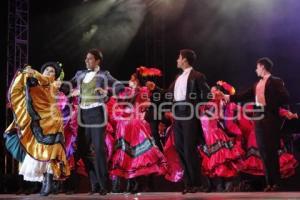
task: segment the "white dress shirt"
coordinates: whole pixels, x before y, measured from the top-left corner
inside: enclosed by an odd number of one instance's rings
[[[83,80],[84,83],[88,83],[94,78],[96,74],[100,69],[100,68],[98,65],[94,70],[87,72]]]
[[[268,74],[262,78],[258,83],[256,86],[256,97],[255,95],[256,105],[259,106],[266,106],[265,92],[265,88],[267,80],[268,80],[271,75],[272,74]]]
[[[189,68],[184,69],[183,73],[178,77],[175,83],[174,92],[174,100],[177,101],[182,101],[186,100],[187,86],[187,81],[190,73],[193,68],[191,67],[187,67]]]

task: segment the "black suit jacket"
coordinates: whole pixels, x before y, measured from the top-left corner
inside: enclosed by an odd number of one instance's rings
[[[187,83],[186,100],[188,102],[195,104],[201,102],[206,102],[211,97],[210,92],[210,88],[206,81],[206,78],[204,74],[200,72],[193,69],[192,69],[188,77]],[[168,90],[169,93],[170,91],[173,95],[173,101],[174,99],[174,91],[176,80],[171,84],[171,85]]]
[[[266,83],[265,90],[266,110],[267,112],[271,112],[279,116],[279,109],[280,107],[284,107],[288,105],[289,97],[289,95],[287,89],[285,88],[283,80],[279,78],[274,76],[270,76]],[[258,82],[256,82],[252,87],[245,91],[239,94],[230,96],[230,101],[237,102],[243,102],[241,101],[247,102],[251,101],[255,102],[256,91],[256,87]]]

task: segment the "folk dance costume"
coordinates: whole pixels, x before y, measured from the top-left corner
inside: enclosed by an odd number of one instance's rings
[[[222,177],[227,178],[237,176],[239,168],[238,164],[240,159],[241,161],[244,152],[239,145],[235,142],[235,138],[232,138],[227,135],[224,127],[218,119],[213,120],[208,118],[210,116],[202,115],[201,120],[206,144],[199,149],[203,158],[202,166],[202,170],[205,175],[211,177]]]
[[[126,179],[131,179],[140,176],[152,174],[162,175],[166,172],[167,164],[164,156],[155,144],[151,135],[151,130],[149,125],[144,118],[144,106],[141,105],[149,100],[142,99],[144,95],[149,95],[148,91],[146,87],[137,88],[137,92],[135,95],[136,99],[132,107],[124,106],[123,104],[117,105],[118,111],[115,112],[113,117],[116,122],[116,137],[114,153],[113,152],[110,174],[115,176],[122,177]],[[127,88],[124,96],[128,91],[129,93],[133,90]]]
[[[19,173],[24,176],[24,180],[31,181],[36,181],[43,182],[43,187],[40,194],[47,196],[51,191],[52,179],[63,179],[69,175],[69,168],[64,145],[65,143],[63,132],[63,124],[62,117],[57,105],[55,97],[58,89],[54,84],[54,77],[44,76],[33,69],[33,75],[30,75],[24,71],[20,70],[16,74],[11,84],[9,91],[9,100],[14,116],[14,120],[6,131],[6,135],[14,132],[18,132],[21,146],[26,151],[26,155],[21,165]],[[56,75],[56,79],[60,73],[60,70],[56,63],[47,64],[47,63],[42,67],[42,71],[49,66],[55,69]]]
[[[203,158],[202,167],[202,172],[207,176],[212,177],[210,178],[216,177],[229,178],[237,176],[239,171],[239,164],[242,159],[244,152],[240,145],[236,140],[235,136],[241,135],[241,131],[239,128],[233,127],[228,128],[225,121],[227,120],[225,113],[230,113],[229,109],[230,110],[234,108],[230,105],[225,105],[222,100],[215,99],[209,102],[211,103],[202,108],[202,112],[203,114],[200,118],[204,135],[205,140],[205,144],[200,147],[200,153]],[[212,87],[212,92],[213,94],[219,91],[216,87]]]
[[[77,135],[78,127],[77,119],[78,115],[78,99],[77,97],[73,97],[70,103],[68,98],[63,92],[59,92],[57,101],[60,112],[61,111],[63,119],[64,132],[65,140],[65,146],[67,158],[67,159],[72,162],[69,162],[71,168],[75,167],[74,166],[74,160],[73,156],[74,150],[75,152],[74,147]]]
[[[243,132],[243,139],[245,143],[245,156],[242,165],[241,171],[248,174],[259,176],[264,176],[265,174],[264,166],[257,146],[256,138],[255,133],[254,122],[242,117],[238,122],[239,126]],[[295,174],[295,169],[298,165],[298,162],[292,154],[288,152],[284,145],[283,140],[280,140],[280,148],[278,151],[280,171],[281,178],[287,178]],[[249,106],[248,110],[252,109]]]

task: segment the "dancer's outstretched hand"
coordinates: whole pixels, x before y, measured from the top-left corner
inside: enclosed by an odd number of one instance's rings
[[[79,96],[80,92],[79,89],[75,89],[71,92],[71,96],[74,97]]]
[[[102,95],[107,95],[108,93],[108,91],[100,87],[99,87],[94,90],[96,94],[97,92]]]
[[[32,66],[27,65],[29,66],[25,66],[27,67],[23,70],[23,72],[28,74],[29,76],[33,76],[35,72],[34,71],[31,67]]]
[[[61,87],[62,83],[60,80],[57,80],[53,82],[54,87],[59,88]]]

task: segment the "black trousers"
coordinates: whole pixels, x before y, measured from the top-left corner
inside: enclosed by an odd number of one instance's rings
[[[182,119],[175,120],[174,124],[175,140],[175,146],[178,153],[180,157],[181,162],[184,169],[184,181],[185,187],[200,186],[201,182],[200,169],[200,157],[197,148],[197,146],[203,136],[203,133],[201,125],[200,120],[197,119],[195,115],[192,119]],[[184,118],[190,114],[190,109],[185,106],[176,106],[174,114],[177,116]]]
[[[158,129],[159,127],[159,122],[158,120],[150,119],[148,123],[150,124],[151,132],[153,137],[155,141],[156,146],[163,152],[163,148],[160,137]]]
[[[77,140],[78,151],[78,155],[82,158],[86,168],[92,187],[100,187],[100,189],[107,189],[108,174],[108,170],[106,154],[105,135],[105,116],[106,118],[105,108],[101,106],[89,109],[80,109],[80,115],[81,123],[79,123],[79,130]]]
[[[163,147],[160,139],[159,130],[159,124],[161,120],[158,120],[158,117],[156,113],[155,115],[154,108],[150,107],[147,111],[145,116],[145,120],[149,123],[151,129],[151,133],[155,141],[156,146],[161,150],[159,151],[163,151]]]
[[[280,178],[280,174],[279,159],[278,150],[280,146],[280,128],[281,122],[278,116],[277,116],[272,113],[265,113],[264,119],[259,120],[255,120],[255,129],[257,144],[261,158],[263,162],[265,173],[266,184],[269,185],[279,184]]]

